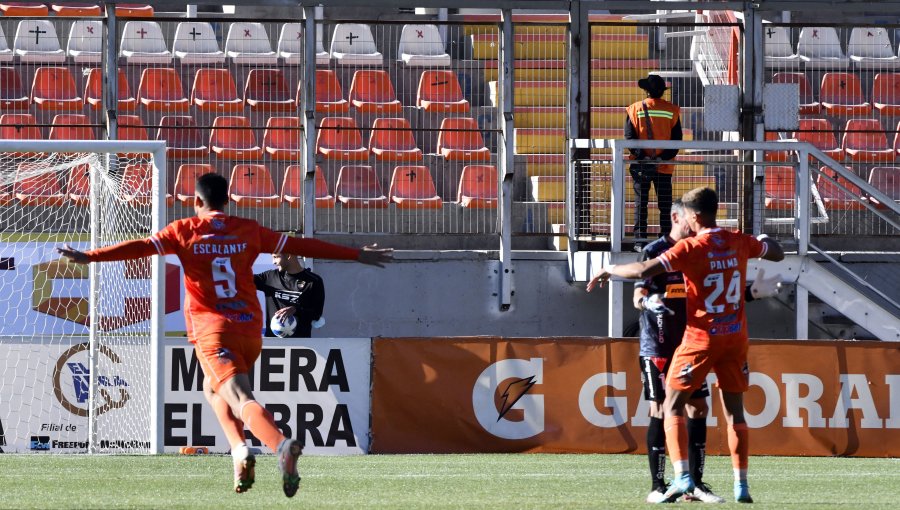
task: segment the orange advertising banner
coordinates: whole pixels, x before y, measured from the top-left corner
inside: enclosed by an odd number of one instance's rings
[[[643,399],[638,358],[638,343],[635,339],[474,337],[468,338],[377,338],[373,344],[371,453],[571,452],[612,453],[645,453],[646,426],[649,422],[649,404]],[[746,417],[751,433],[751,454],[828,456],[837,455],[881,457],[900,456],[900,351],[895,344],[876,342],[842,342],[753,340],[750,349],[750,389],[745,398]],[[712,454],[727,454],[727,439],[717,390],[712,391],[707,451]],[[715,374],[709,374],[708,383],[715,383]]]

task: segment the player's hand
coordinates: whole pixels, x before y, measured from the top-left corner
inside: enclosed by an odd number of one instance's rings
[[[296,315],[296,308],[292,306],[288,306],[281,309],[275,312],[274,317],[280,321],[284,321],[288,317]]]
[[[669,315],[674,315],[675,312],[666,306],[663,301],[663,295],[656,293],[658,294],[653,294],[648,297],[644,298],[643,303],[644,308],[658,315],[665,313]]]
[[[758,299],[772,297],[778,294],[782,286],[780,279],[780,275],[776,275],[770,278],[765,278],[764,268],[760,268],[758,271],[755,279],[751,286],[751,293],[755,299]]]
[[[73,248],[68,244],[61,247],[56,247],[57,253],[67,258],[71,261],[78,264],[87,264],[90,262],[86,254],[80,251]]]
[[[393,249],[389,248],[385,249],[378,249],[376,244],[365,246],[360,250],[357,261],[361,263],[383,268],[385,263],[393,262]]]
[[[601,268],[599,272],[593,276],[586,286],[586,292],[591,292],[596,286],[602,288],[606,281],[608,281],[612,274],[605,268]]]

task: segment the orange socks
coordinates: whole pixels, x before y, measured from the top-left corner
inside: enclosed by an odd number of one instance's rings
[[[251,432],[272,450],[277,452],[278,447],[285,438],[276,425],[270,413],[257,402],[254,400],[249,400],[242,406],[240,411],[241,417]]]
[[[238,444],[245,444],[246,440],[244,433],[244,424],[237,418],[233,414],[229,405],[224,399],[217,395],[213,395],[211,402],[210,402],[219,422],[223,429],[229,444],[232,448]]]
[[[748,467],[749,447],[749,431],[746,423],[740,423],[728,426],[728,442],[732,460],[733,467],[736,473],[742,472],[745,473]]]
[[[664,422],[667,452],[671,459],[676,474],[688,471],[688,437],[685,418],[682,416],[666,416]]]

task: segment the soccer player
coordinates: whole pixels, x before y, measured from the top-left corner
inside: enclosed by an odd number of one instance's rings
[[[204,374],[204,393],[222,426],[231,447],[235,471],[234,490],[240,494],[249,490],[255,481],[255,459],[246,445],[244,426],[277,454],[285,495],[292,498],[299,486],[298,459],[302,451],[301,441],[284,437],[274,422],[272,416],[253,396],[248,373],[261,351],[262,315],[253,280],[252,265],[260,253],[289,253],[318,258],[354,260],[379,267],[392,260],[392,250],[365,246],[360,250],[311,239],[289,237],[260,226],[256,221],[227,215],[223,211],[228,199],[226,178],[216,174],[206,174],[196,179],[195,217],[174,221],[161,231],[144,239],[129,241],[85,252],[66,246],[56,249],[60,254],[79,264],[142,258],[153,255],[177,254],[184,269],[186,328]]]
[[[664,502],[672,502],[682,495],[694,492],[695,482],[691,477],[687,455],[688,437],[685,421],[685,407],[693,392],[697,390],[711,369],[716,373],[728,429],[728,443],[735,475],[734,496],[737,502],[752,503],[747,480],[749,435],[743,412],[743,394],[749,387],[749,367],[747,361],[748,337],[744,305],[747,259],[754,258],[778,261],[783,259],[783,250],[777,242],[764,236],[759,239],[737,232],[726,231],[717,227],[718,196],[713,189],[698,188],[685,193],[682,199],[686,222],[696,235],[682,240],[666,252],[651,260],[602,268],[588,283],[588,291],[604,283],[613,275],[625,278],[642,279],[668,272],[681,271],[684,276],[687,301],[687,324],[683,341],[674,353],[666,379],[666,396],[663,406],[666,442],[676,476],[665,495]]]

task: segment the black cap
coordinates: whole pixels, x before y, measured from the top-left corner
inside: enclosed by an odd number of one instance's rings
[[[657,75],[650,74],[645,78],[639,79],[637,83],[639,87],[652,95],[661,95],[664,91],[668,89],[665,80]]]

